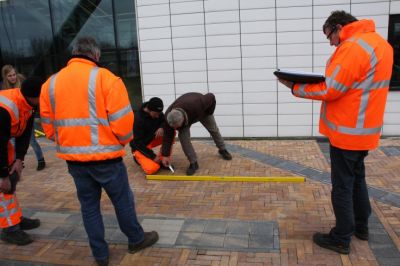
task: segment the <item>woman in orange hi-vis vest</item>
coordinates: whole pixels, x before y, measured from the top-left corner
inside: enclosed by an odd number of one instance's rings
[[[320,116],[320,133],[328,137],[330,144],[332,195],[332,203],[337,224],[331,230],[329,234],[316,233],[313,238],[314,242],[319,246],[347,255],[350,251],[349,246],[352,234],[362,240],[368,240],[369,235],[368,226],[368,219],[371,213],[371,209],[365,177],[365,169],[364,160],[370,150],[376,148],[378,144],[383,124],[383,118],[392,70],[393,60],[393,50],[388,42],[375,32],[375,23],[371,20],[358,20],[350,14],[343,11],[334,11],[328,18],[323,26],[323,31],[331,45],[337,47],[327,64],[325,74],[326,78],[325,82],[314,84],[295,84],[286,80],[279,80],[285,85],[291,88],[294,95],[298,97],[322,101]]]
[[[28,78],[22,84],[21,89],[17,88],[0,91],[0,195],[0,216],[1,240],[14,244],[21,245],[26,245],[32,242],[32,238],[23,231],[39,227],[41,222],[37,219],[30,219],[22,216],[22,212],[17,200],[15,192],[17,177],[21,175],[25,155],[29,146],[30,135],[32,131],[33,121],[33,112],[38,104],[41,86],[41,80],[37,78]],[[15,138],[15,148],[11,141],[11,138]]]

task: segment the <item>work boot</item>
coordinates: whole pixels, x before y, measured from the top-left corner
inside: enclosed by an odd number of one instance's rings
[[[46,164],[44,159],[40,159],[42,160],[38,160],[37,172],[38,171],[40,171],[44,169],[46,165]]]
[[[222,156],[224,160],[232,160],[232,156],[231,155],[226,149],[223,149],[218,151],[221,156]]]
[[[190,164],[187,170],[186,169],[186,174],[189,176],[194,174],[196,171],[197,169],[198,171],[199,167],[197,162],[193,162],[195,163],[190,163]]]
[[[368,228],[364,229],[356,229],[354,233],[354,234],[357,238],[361,240],[368,241],[369,237],[369,232]]]
[[[0,237],[3,241],[13,244],[20,245],[20,246],[27,245],[33,242],[33,239],[26,233],[20,229],[15,231],[8,231],[3,229]]]
[[[145,232],[144,235],[144,239],[141,243],[135,244],[130,244],[128,245],[129,253],[133,254],[141,250],[151,246],[157,242],[159,238],[158,234],[156,231],[153,231],[149,232]]]
[[[331,238],[329,234],[316,233],[313,235],[313,239],[314,243],[323,248],[329,249],[339,253],[342,254],[348,254],[350,253],[350,249],[349,245],[341,244],[338,243]]]
[[[96,259],[96,262],[98,266],[108,266],[109,264],[109,259],[108,257],[105,259]]]
[[[29,230],[34,229],[40,226],[40,220],[38,219],[32,219],[25,217],[21,217],[21,220],[19,225],[21,230]]]

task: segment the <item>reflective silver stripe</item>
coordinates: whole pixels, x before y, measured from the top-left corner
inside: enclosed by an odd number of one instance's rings
[[[49,94],[50,103],[52,108],[53,113],[55,113],[55,85],[57,74],[55,74],[50,77]]]
[[[88,98],[89,118],[81,118],[61,119],[54,122],[56,127],[90,126],[90,132],[91,146],[68,146],[68,147],[57,145],[57,152],[67,154],[79,154],[102,153],[120,151],[124,147],[121,145],[99,145],[99,126],[109,126],[109,121],[105,118],[100,118],[97,116],[96,97],[96,86],[97,76],[99,71],[99,67],[93,67],[90,72],[89,76],[88,87]],[[126,111],[127,107],[124,108],[112,115],[118,119],[118,115],[123,116]],[[131,109],[130,105],[129,107],[130,111]]]
[[[19,110],[16,104],[10,100],[10,99],[4,96],[0,96],[0,102],[7,106],[7,107],[11,109],[14,114],[14,115],[19,122]]]
[[[17,212],[12,210],[18,210],[18,204],[16,204],[16,205],[13,209],[9,210],[8,211],[8,206],[7,202],[10,202],[6,200],[5,201],[4,193],[0,193],[1,200],[0,203],[1,207],[3,207],[4,212],[0,216],[6,218],[8,225],[11,226],[13,225],[10,216],[15,213]],[[16,198],[13,195],[12,199]]]
[[[335,124],[331,123],[326,117],[327,110],[326,103],[327,102],[322,102],[321,113],[320,118],[321,116],[321,118],[330,129],[336,131],[336,127],[337,128]]]
[[[81,154],[94,153],[98,153],[113,152],[121,150],[124,147],[121,145],[98,146],[100,145],[96,146],[80,146],[68,147],[64,147],[60,146],[59,148],[59,152],[63,153],[74,154]]]
[[[336,80],[336,77],[340,71],[341,67],[340,65],[337,65],[334,71],[331,76],[327,77],[326,80],[327,89],[332,88],[343,93],[347,91],[349,88]]]
[[[53,117],[56,111],[55,107],[55,86],[56,80],[58,73],[55,74],[50,77],[49,93],[49,97],[52,110],[53,111]],[[54,130],[54,140],[56,144],[56,150],[58,146],[58,130],[56,126],[54,125],[53,124]]]
[[[41,123],[46,124],[51,124],[51,122],[50,118],[47,118],[41,117]]]
[[[133,136],[133,132],[131,130],[131,132],[124,136],[117,136],[119,140],[123,142],[124,141],[128,140],[129,138]]]
[[[128,104],[128,105],[116,112],[110,115],[108,115],[109,120],[112,121],[118,120],[120,118],[124,116],[132,111],[130,104]]]
[[[103,119],[100,120],[96,118],[70,118],[72,119],[68,119],[56,120],[55,123],[56,126],[66,127],[73,126],[85,126],[96,125],[100,124],[103,125],[108,126],[109,124],[107,120]]]
[[[94,67],[91,71],[90,73],[88,87],[88,92],[89,110],[90,118],[92,119],[96,119],[98,123],[94,124],[90,124],[91,140],[92,145],[98,145],[99,143],[99,133],[98,126],[99,122],[97,118],[96,97],[96,82],[97,76],[99,69],[98,67]]]
[[[382,127],[370,128],[352,128],[341,126],[338,127],[338,132],[351,135],[369,135],[376,134],[381,132]]]

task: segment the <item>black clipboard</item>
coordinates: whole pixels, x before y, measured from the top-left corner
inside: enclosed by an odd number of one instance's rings
[[[310,72],[304,72],[288,70],[283,70],[277,69],[279,70],[274,71],[274,75],[281,79],[289,81],[296,83],[318,83],[323,82],[325,81],[325,77],[323,74]]]

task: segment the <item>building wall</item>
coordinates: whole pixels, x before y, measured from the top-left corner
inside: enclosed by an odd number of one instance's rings
[[[217,99],[216,118],[223,136],[230,137],[275,137],[298,136],[319,136],[318,130],[320,102],[297,98],[291,95],[290,90],[278,83],[273,73],[276,68],[318,72],[324,72],[325,64],[333,50],[322,31],[322,25],[332,10],[345,10],[360,18],[374,18],[379,33],[387,39],[389,14],[400,13],[400,1],[356,0],[136,0],[137,22],[143,98],[148,99],[154,96],[161,97],[167,106],[183,93],[194,91],[204,93],[211,92],[215,94]],[[400,135],[400,92],[392,91],[389,95],[383,130],[383,135]],[[200,125],[196,124],[192,128],[192,136],[204,137],[209,135]]]

